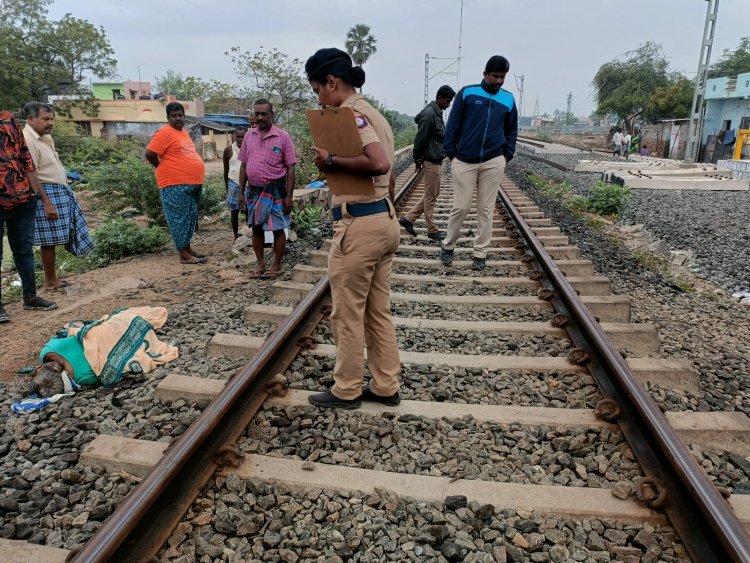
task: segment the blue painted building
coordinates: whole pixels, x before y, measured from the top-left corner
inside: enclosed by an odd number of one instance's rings
[[[734,136],[732,132],[741,129],[750,129],[750,73],[745,73],[732,77],[721,77],[707,80],[705,97],[706,106],[702,139],[706,160],[716,161],[716,157],[710,158],[713,153],[723,153],[719,158],[727,158],[726,153],[735,143],[720,146],[726,134],[727,140],[731,140]]]

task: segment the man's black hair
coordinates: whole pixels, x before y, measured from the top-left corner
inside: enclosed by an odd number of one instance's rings
[[[26,104],[23,109],[23,113],[25,118],[33,117],[34,118],[38,118],[41,111],[54,113],[53,106],[49,104],[41,102],[34,101]]]
[[[240,130],[244,130],[247,131],[250,125],[240,124],[236,126],[235,125],[234,131],[235,133]]]
[[[491,57],[487,62],[485,68],[485,72],[489,73],[494,72],[508,72],[510,68],[510,64],[508,60],[503,56],[496,55]]]
[[[256,100],[253,105],[255,106],[260,105],[268,105],[270,109],[270,110],[273,114],[274,108],[272,102],[267,99],[263,98]]]
[[[169,117],[170,113],[174,111],[182,111],[184,114],[184,106],[181,104],[177,102],[172,102],[168,104],[167,104],[165,109],[167,117]]]
[[[455,97],[456,93],[449,85],[443,85],[437,90],[436,99],[441,98],[451,100]]]

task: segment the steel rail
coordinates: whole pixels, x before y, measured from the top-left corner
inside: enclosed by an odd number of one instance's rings
[[[140,563],[154,556],[166,541],[218,466],[215,456],[221,448],[236,449],[234,442],[245,430],[268,396],[266,386],[275,374],[284,372],[299,351],[298,340],[312,332],[322,316],[321,309],[330,292],[328,277],[326,273],[269,337],[251,360],[229,380],[219,395],[209,404],[201,415],[168,449],[146,478],[133,489],[123,502],[102,524],[91,538],[72,555],[71,561],[91,563],[120,562]],[[422,172],[416,172],[404,184],[396,197],[396,205],[416,183]]]
[[[587,352],[591,360],[588,366],[604,397],[614,400],[622,413],[617,422],[647,476],[653,477],[657,487],[667,494],[663,507],[693,560],[707,563],[746,562],[750,561],[750,538],[728,503],[707,477],[650,396],[634,377],[622,356],[610,342],[596,320],[544,248],[508,196],[501,189],[498,197],[521,234],[528,248],[542,269],[544,285],[552,291],[552,300],[557,310],[573,322],[567,328],[576,346]]]

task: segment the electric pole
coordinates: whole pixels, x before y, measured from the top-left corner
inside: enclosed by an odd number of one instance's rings
[[[523,117],[524,107],[524,87],[525,75],[516,76],[517,85],[519,92],[519,103],[518,108],[519,114],[519,118]]]
[[[429,54],[425,54],[425,69],[424,92],[424,105],[428,104],[428,99],[429,93],[428,95],[429,75],[429,63],[430,59]]]
[[[685,156],[685,162],[695,162],[699,155],[702,137],[704,96],[717,18],[719,4],[719,0],[707,0],[707,11],[695,86],[688,132],[688,139]]]
[[[571,113],[573,95],[570,91],[567,97],[567,101],[566,123],[566,124],[570,124],[572,120],[572,111]]]

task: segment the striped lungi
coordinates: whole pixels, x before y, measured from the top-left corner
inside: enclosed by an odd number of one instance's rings
[[[72,189],[68,185],[43,183],[43,188],[57,212],[58,217],[54,220],[47,219],[45,210],[43,205],[39,204],[36,209],[34,242],[34,246],[49,246],[64,245],[67,250],[78,257],[89,253],[94,247],[94,241],[90,234],[80,205]]]
[[[232,179],[228,179],[227,188],[227,192],[226,203],[229,210],[234,211],[239,210],[239,200],[240,188],[238,184]]]

